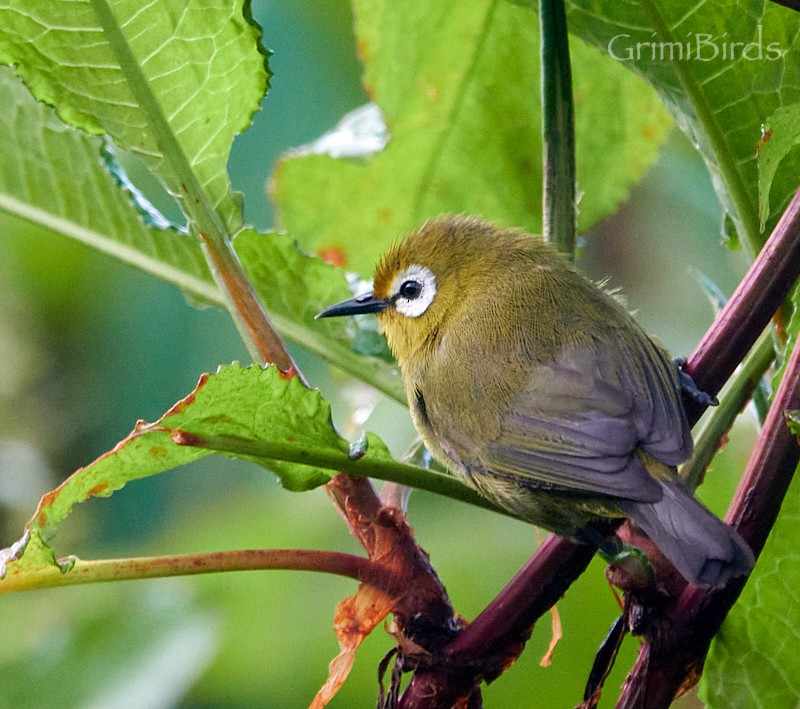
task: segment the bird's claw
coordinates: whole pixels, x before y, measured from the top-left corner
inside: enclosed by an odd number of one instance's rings
[[[719,404],[717,397],[700,390],[693,379],[683,368],[686,362],[686,357],[681,357],[674,360],[676,366],[678,371],[681,393],[695,403],[703,407],[716,406]]]

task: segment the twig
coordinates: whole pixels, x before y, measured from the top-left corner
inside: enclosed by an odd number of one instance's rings
[[[262,364],[274,363],[282,372],[296,374],[305,385],[309,386],[300,369],[296,366],[258,298],[244,271],[229,239],[221,232],[214,238],[201,231],[200,235],[203,245],[203,251],[213,276],[224,296],[233,319],[254,360]]]
[[[397,586],[389,573],[368,559],[350,554],[328,551],[297,549],[257,549],[168,555],[119,559],[85,560],[70,558],[60,560],[59,565],[49,566],[36,573],[9,575],[0,582],[0,594],[25,590],[92,583],[249,570],[299,570],[333,574],[348,577],[386,590]],[[59,566],[70,569],[63,572]]]

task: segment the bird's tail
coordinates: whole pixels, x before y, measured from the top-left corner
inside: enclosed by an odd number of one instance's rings
[[[707,510],[677,478],[666,480],[662,478],[660,482],[663,488],[662,499],[652,503],[621,501],[620,506],[625,514],[629,516],[641,527],[687,581],[701,586],[717,588],[724,586],[732,578],[748,574],[754,565],[754,555],[749,546],[737,532]]]

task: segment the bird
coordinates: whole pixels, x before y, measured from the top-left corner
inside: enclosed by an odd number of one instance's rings
[[[376,265],[371,291],[324,309],[317,318],[374,313],[401,370],[413,423],[432,457],[468,486],[514,516],[567,538],[596,541],[596,521],[631,517],[689,583],[716,589],[751,571],[755,556],[740,535],[697,501],[678,475],[677,466],[691,457],[693,442],[681,400],[682,379],[677,366],[660,344],[648,336],[616,295],[583,276],[569,258],[539,236],[464,215],[444,215],[430,220],[391,247]]]

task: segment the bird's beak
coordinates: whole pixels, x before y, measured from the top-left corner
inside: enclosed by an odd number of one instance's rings
[[[324,310],[316,315],[315,319],[330,317],[360,314],[377,313],[389,308],[391,304],[390,300],[378,298],[371,293],[366,293],[334,305]]]

